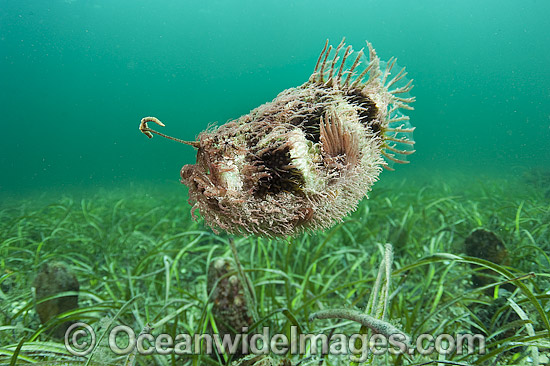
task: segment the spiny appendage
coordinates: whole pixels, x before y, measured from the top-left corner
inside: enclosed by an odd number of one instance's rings
[[[369,122],[379,117],[378,124],[383,136],[382,154],[390,165],[394,163],[408,163],[405,158],[414,152],[412,134],[414,129],[409,122],[409,117],[400,113],[400,109],[410,110],[414,109],[409,105],[416,100],[407,94],[413,87],[412,81],[406,78],[407,73],[404,67],[391,78],[392,72],[396,64],[396,59],[392,57],[386,64],[385,70],[381,70],[380,60],[371,44],[367,42],[369,61],[361,71],[361,60],[364,54],[363,48],[358,52],[351,66],[347,67],[346,63],[354,52],[349,45],[342,54],[345,45],[344,38],[336,48],[332,56],[333,47],[328,44],[328,39],[318,59],[313,73],[308,81],[324,87],[331,87],[336,90],[341,90],[353,98],[358,99],[358,92],[362,95],[364,100],[374,101],[373,94],[380,94],[380,98],[375,99],[385,101],[384,105],[373,104],[367,106],[363,112]],[[388,165],[384,165],[385,169],[394,170]],[[356,105],[359,111],[363,108],[359,105]],[[357,103],[348,98],[353,105]],[[378,109],[382,110],[379,115]]]
[[[382,145],[381,153],[389,162],[403,164],[410,163],[406,160],[407,156],[413,154],[415,151],[413,147],[415,143],[412,139],[412,133],[415,129],[414,127],[408,128],[409,124],[400,124],[396,127],[386,128],[385,133],[383,137],[384,141]],[[391,166],[387,165],[382,166],[388,170],[394,170]]]
[[[388,113],[387,126],[382,128],[383,134],[383,141],[381,153],[389,164],[383,167],[388,170],[395,170],[390,166],[394,163],[405,164],[410,162],[404,159],[415,152],[413,134],[415,127],[412,127],[409,121],[409,116],[403,115],[398,111],[399,107],[397,104],[393,104],[389,109]]]
[[[392,57],[387,63],[384,71],[381,71],[380,60],[370,42],[366,42],[370,59],[361,72],[357,75],[360,69],[362,59],[364,55],[364,48],[357,53],[351,66],[345,64],[347,63],[354,51],[351,46],[346,46],[344,53],[341,52],[345,45],[345,37],[336,48],[333,56],[330,55],[334,49],[332,45],[328,45],[328,40],[319,56],[313,73],[308,81],[325,86],[330,86],[342,89],[353,89],[357,87],[361,89],[375,81],[379,81],[380,86],[384,89],[384,92],[391,94],[392,103],[398,105],[398,108],[409,109],[413,109],[408,105],[413,102],[414,98],[399,96],[408,92],[413,88],[412,80],[407,80],[406,84],[399,87],[394,87],[405,79],[407,73],[404,67],[392,78],[389,78],[396,63],[396,58]],[[364,78],[368,73],[368,79],[364,82]]]
[[[389,94],[390,100],[390,109],[387,116],[391,116],[397,109],[404,109],[411,110],[414,108],[409,105],[414,102],[415,98],[407,95],[413,87],[413,80],[408,80],[406,77],[407,73],[405,68],[402,68],[393,78],[388,81],[388,78],[391,74],[391,72],[396,63],[396,58],[392,57],[388,62],[384,71],[381,75],[381,84],[385,93]],[[397,87],[397,85],[405,83],[404,85]],[[388,122],[392,122],[391,118]],[[390,88],[394,87],[394,89]]]
[[[415,97],[398,97],[394,94],[407,93],[412,87],[412,81],[406,81],[405,85],[388,92],[391,98],[391,102],[387,112],[386,126],[382,128],[384,142],[382,146],[382,153],[389,165],[383,165],[386,170],[395,170],[390,166],[393,163],[405,164],[410,162],[406,158],[415,152],[414,147],[415,142],[413,138],[413,133],[416,128],[411,126],[408,116],[402,114],[399,110],[400,108],[410,110],[414,109],[408,104],[414,102]],[[392,80],[385,85],[385,90],[404,78],[406,74],[403,68]],[[395,59],[388,63],[388,70],[395,64]],[[387,77],[382,76],[382,81],[386,81]]]
[[[375,51],[369,41],[367,44],[369,51],[369,62],[356,78],[356,70],[358,73],[361,60],[364,54],[363,48],[357,53],[351,66],[346,66],[346,62],[350,59],[354,52],[351,45],[348,45],[342,53],[345,45],[345,37],[336,48],[333,56],[330,55],[334,49],[332,45],[328,45],[328,39],[317,61],[314,71],[309,80],[311,82],[325,86],[330,86],[341,89],[351,89],[360,86],[366,74],[369,73],[369,77],[365,84],[367,84],[371,81],[380,76],[379,61]]]
[[[325,164],[333,169],[342,170],[346,168],[353,168],[359,163],[360,157],[359,145],[354,134],[348,131],[345,126],[341,121],[337,113],[333,111],[331,113],[327,111],[324,117],[321,117],[320,124],[320,139],[322,150],[325,155]]]
[[[383,145],[382,154],[389,163],[397,163],[404,164],[410,162],[405,159],[414,152],[414,142],[412,134],[415,129],[409,122],[409,116],[403,115],[399,109],[413,110],[413,107],[409,105],[416,100],[412,97],[407,94],[413,87],[412,80],[406,79],[407,73],[403,67],[393,78],[389,79],[392,70],[396,63],[396,59],[392,57],[388,62],[385,69],[380,78],[383,92],[389,97],[389,102],[386,115],[386,126],[382,128],[384,141]],[[388,170],[395,170],[388,165],[383,165]]]

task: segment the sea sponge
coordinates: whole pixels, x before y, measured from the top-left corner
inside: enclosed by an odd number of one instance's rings
[[[408,117],[400,113],[400,109],[412,109],[409,104],[415,99],[406,95],[412,87],[412,81],[404,81],[406,73],[403,68],[390,79],[395,63],[393,58],[383,67],[371,44],[367,42],[369,59],[364,61],[363,49],[356,53],[342,41],[334,51],[327,41],[319,57],[313,73],[304,85],[282,91],[273,101],[260,106],[238,119],[202,133],[192,142],[173,139],[193,146],[198,150],[196,164],[186,165],[181,170],[182,183],[188,186],[190,201],[209,226],[230,232],[278,236],[294,235],[303,231],[328,228],[355,209],[377,179],[383,167],[391,169],[389,163],[406,163],[405,157],[413,152],[412,128],[408,122]],[[150,138],[152,133],[171,138],[149,128],[146,123],[151,122],[164,126],[156,117],[144,117],[139,129]]]
[[[464,241],[464,247],[465,251],[468,256],[476,257],[482,259],[501,265],[509,265],[510,259],[509,254],[503,241],[493,232],[482,228],[479,228],[472,231]],[[475,287],[482,287],[495,282],[494,274],[491,270],[483,269],[472,274],[472,281]],[[512,292],[515,287],[512,283],[506,283],[500,286]],[[492,296],[494,289],[489,288],[485,291],[487,295]],[[472,265],[473,269],[478,266]]]
[[[36,310],[40,318],[41,323],[44,324],[53,318],[65,312],[78,308],[78,295],[73,295],[60,297],[46,301],[40,302],[42,299],[64,292],[70,291],[79,292],[79,283],[76,277],[65,263],[55,261],[50,263],[46,263],[42,266],[35,279],[33,285],[35,289],[36,299]],[[53,335],[58,338],[63,338],[66,331],[73,322],[65,322],[54,329]]]
[[[245,293],[248,291],[252,293],[252,285],[248,277],[244,278],[245,284],[239,278],[236,264],[230,258],[216,258],[210,264],[208,268],[207,285],[207,291],[210,299],[213,305],[212,310],[218,333],[222,340],[227,335],[235,339],[236,335],[242,333],[242,329],[247,328],[252,326],[255,321],[253,316],[255,303],[250,303]],[[242,347],[237,347],[236,351],[232,356],[234,360],[242,356]]]

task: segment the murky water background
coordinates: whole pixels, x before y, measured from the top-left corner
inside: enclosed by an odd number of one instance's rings
[[[450,169],[473,174],[492,171],[519,174],[530,166],[550,166],[549,30],[549,1],[463,1],[459,2],[351,1],[344,6],[330,1],[132,1],[67,0],[51,1],[0,1],[0,102],[3,120],[0,162],[0,191],[10,195],[34,191],[87,189],[147,181],[178,183],[180,166],[195,161],[192,148],[158,138],[150,141],[137,130],[140,118],[152,114],[167,124],[164,133],[191,140],[211,122],[224,123],[275,97],[283,89],[301,84],[309,77],[326,38],[336,45],[344,35],[356,50],[365,46],[364,40],[370,40],[384,61],[395,55],[400,65],[406,66],[416,85],[412,92],[417,98],[414,111],[410,113],[417,143],[411,165],[398,167],[397,175],[425,175]]]

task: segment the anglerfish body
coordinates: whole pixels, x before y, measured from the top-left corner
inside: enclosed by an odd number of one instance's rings
[[[238,119],[199,134],[196,142],[187,142],[198,149],[196,164],[186,165],[181,170],[182,183],[189,187],[189,199],[210,227],[233,233],[243,233],[277,236],[293,235],[304,231],[328,228],[354,210],[378,178],[383,167],[389,168],[388,162],[405,163],[404,157],[412,153],[412,130],[407,117],[400,113],[400,109],[412,109],[409,105],[415,99],[406,95],[412,87],[412,83],[403,81],[406,74],[404,68],[390,78],[395,59],[390,60],[383,68],[373,47],[368,43],[369,60],[364,60],[363,50],[356,53],[342,41],[335,51],[327,42],[308,81],[300,86],[283,91],[272,101],[260,106]],[[141,130],[151,137],[151,132],[161,134],[147,127],[147,122],[160,122],[154,116],[142,119]]]

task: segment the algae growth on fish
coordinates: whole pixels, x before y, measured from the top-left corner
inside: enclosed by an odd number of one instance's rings
[[[326,42],[309,79],[300,86],[284,90],[272,101],[258,107],[240,118],[199,134],[196,141],[189,142],[169,137],[148,127],[148,121],[164,126],[156,117],[144,117],[139,129],[151,139],[152,133],[194,146],[197,150],[197,164],[185,165],[181,171],[182,182],[189,187],[190,202],[213,229],[221,229],[231,233],[245,233],[272,236],[293,235],[304,231],[328,228],[355,209],[360,200],[367,195],[383,168],[391,169],[390,163],[407,163],[406,157],[414,152],[412,134],[414,128],[410,126],[409,118],[400,111],[413,108],[409,105],[415,100],[407,94],[412,89],[412,81],[406,80],[405,68],[392,75],[396,59],[382,63],[371,44],[367,42],[368,60],[363,50],[356,52],[342,41],[335,49]]]

